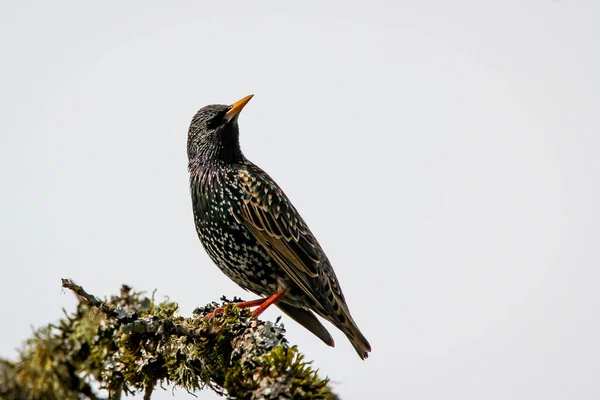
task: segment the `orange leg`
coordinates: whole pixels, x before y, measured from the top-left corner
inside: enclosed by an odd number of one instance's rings
[[[238,307],[241,308],[247,308],[256,306],[260,306],[268,300],[268,298],[262,298],[264,299],[260,299],[249,301],[233,303],[234,304]],[[211,318],[218,314],[223,312],[224,311],[223,307],[218,307],[212,312],[206,315],[204,318],[207,319]]]
[[[287,294],[287,290],[283,291],[279,291],[270,297],[266,299],[264,299],[263,303],[256,308],[253,312],[252,317],[256,318],[266,310],[269,306],[278,302],[283,296]]]

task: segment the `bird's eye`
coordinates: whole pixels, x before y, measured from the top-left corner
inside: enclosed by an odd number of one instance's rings
[[[215,116],[217,117],[214,117],[208,121],[207,126],[210,130],[219,126],[222,120],[219,116]]]
[[[225,110],[224,112],[220,112],[208,121],[207,126],[209,129],[213,129],[217,127],[223,123],[226,112]]]

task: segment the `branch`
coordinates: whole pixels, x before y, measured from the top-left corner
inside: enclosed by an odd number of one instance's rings
[[[223,304],[212,303],[196,310],[190,318],[177,316],[177,303],[164,301],[159,304],[126,286],[122,286],[120,294],[103,301],[88,293],[80,286],[65,278],[61,285],[77,294],[79,302],[76,312],[35,332],[33,337],[26,341],[16,363],[0,359],[0,398],[23,399],[102,399],[91,389],[98,386],[107,393],[109,399],[119,400],[123,394],[144,393],[144,399],[149,399],[157,384],[172,384],[191,393],[206,388],[232,399],[272,399],[281,397],[299,399],[338,399],[328,386],[328,379],[321,379],[294,346],[289,346],[284,336],[285,330],[281,324],[261,321],[252,318],[249,310],[241,310],[225,298],[221,299]],[[203,318],[218,306],[224,306],[225,312],[210,319]]]

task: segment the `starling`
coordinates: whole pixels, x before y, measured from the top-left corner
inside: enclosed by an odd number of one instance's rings
[[[244,289],[264,297],[258,300],[238,303],[240,307],[258,306],[253,313],[255,318],[270,305],[275,304],[284,312],[330,346],[334,346],[333,338],[314,314],[318,314],[341,330],[348,338],[362,360],[372,351],[370,345],[362,334],[351,316],[338,280],[325,253],[296,209],[281,189],[269,175],[245,157],[240,148],[238,117],[240,112],[254,95],[250,95],[230,105],[211,105],[201,108],[193,118],[189,129],[187,145],[189,164],[191,196],[196,230],[202,244],[210,257],[223,273]]]

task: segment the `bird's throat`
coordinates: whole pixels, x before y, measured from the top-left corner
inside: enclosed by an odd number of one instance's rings
[[[239,131],[236,126],[232,126],[231,128],[220,132],[217,137],[211,138],[211,140],[202,140],[196,143],[191,143],[188,152],[190,168],[211,165],[226,165],[235,164],[243,162],[245,158],[241,150],[239,142]]]

